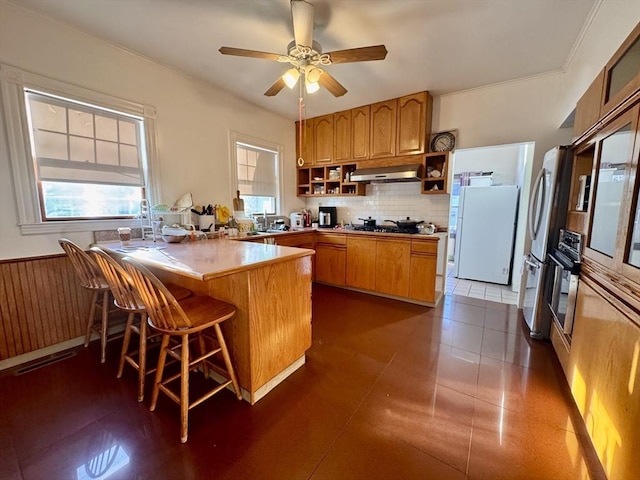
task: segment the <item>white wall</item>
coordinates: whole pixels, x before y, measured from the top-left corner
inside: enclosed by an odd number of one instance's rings
[[[220,203],[231,206],[229,159],[229,131],[233,130],[276,143],[284,145],[285,185],[283,208],[286,213],[304,204],[296,197],[294,172],[295,158],[295,132],[291,121],[238,99],[210,85],[111,45],[42,16],[37,15],[3,1],[0,5],[0,61],[18,68],[116,97],[153,106],[157,109],[157,131],[163,202],[171,204],[184,193],[191,192],[195,203]],[[57,240],[61,235],[20,235],[10,172],[4,125],[0,125],[0,258],[26,257],[60,252]],[[68,237],[87,246],[92,240],[91,233],[68,234]]]
[[[473,171],[493,172],[492,178],[494,185],[512,185],[517,183],[517,174],[520,163],[522,144],[512,144],[510,145],[500,145],[467,149],[457,149],[455,155],[455,161],[453,166],[454,174],[458,174],[462,172]]]

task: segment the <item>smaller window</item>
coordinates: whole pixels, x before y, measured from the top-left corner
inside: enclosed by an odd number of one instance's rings
[[[279,155],[276,151],[236,141],[236,165],[238,188],[244,201],[245,214],[258,213],[276,214],[277,210],[279,186],[278,175]]]
[[[144,197],[145,175],[144,125],[142,118],[31,90],[25,88],[25,94],[32,152],[41,210],[42,220],[67,220],[134,217],[140,213],[140,201]]]

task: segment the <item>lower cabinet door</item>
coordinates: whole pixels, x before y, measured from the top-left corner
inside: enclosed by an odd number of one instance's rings
[[[347,256],[346,285],[350,287],[371,290],[375,290],[376,285],[375,281],[376,277],[376,239],[364,238],[347,238]]]
[[[437,256],[433,255],[415,254],[411,254],[410,267],[409,297],[416,300],[427,302],[435,302],[435,297],[436,276],[437,260]]]
[[[315,267],[315,280],[318,282],[341,286],[345,286],[346,256],[346,249],[344,245],[334,245],[316,244]]]
[[[384,240],[378,239],[376,245],[376,261],[375,290],[381,293],[397,296],[405,297],[409,297],[409,280],[410,266],[411,242],[403,240]]]

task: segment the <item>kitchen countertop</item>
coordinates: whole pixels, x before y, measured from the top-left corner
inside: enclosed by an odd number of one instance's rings
[[[313,250],[248,242],[237,242],[226,239],[214,239],[189,242],[175,243],[155,242],[138,240],[131,242],[129,246],[121,247],[120,242],[99,244],[99,246],[121,256],[130,256],[148,265],[157,267],[199,280],[205,281],[219,277],[244,271],[259,267],[286,261],[314,254]],[[246,239],[253,237],[242,237]]]
[[[253,240],[263,238],[289,236],[307,233],[334,234],[363,235],[386,238],[393,237],[408,239],[414,239],[418,240],[423,239],[427,240],[430,239],[436,241],[440,240],[439,232],[435,234],[413,234],[399,233],[377,232],[356,230],[344,228],[340,229],[326,228],[305,228],[305,229],[274,233],[262,233],[258,235],[252,235],[236,237],[231,237],[231,239],[238,240]]]

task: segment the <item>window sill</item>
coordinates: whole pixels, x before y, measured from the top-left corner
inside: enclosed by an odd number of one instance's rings
[[[119,227],[140,227],[140,219],[110,219],[108,220],[88,220],[66,221],[55,221],[19,224],[22,235],[47,234],[81,232],[92,232],[98,230],[107,230],[111,229],[115,230]]]

